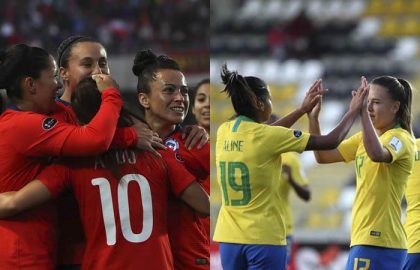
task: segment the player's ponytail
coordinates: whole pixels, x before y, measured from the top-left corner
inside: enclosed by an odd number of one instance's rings
[[[84,125],[89,123],[97,113],[99,111],[102,100],[101,99],[101,94],[97,87],[96,82],[90,77],[86,77],[79,82],[72,95],[71,100],[72,108],[80,124]],[[116,179],[121,179],[121,174],[119,168],[118,162],[116,157],[119,150],[111,149],[99,157],[105,166],[105,167],[112,172]],[[124,106],[121,110],[118,125],[118,127],[131,127],[134,123],[133,118],[145,122],[142,118]]]
[[[388,89],[388,92],[393,100],[400,102],[400,106],[396,116],[398,124],[400,124],[402,128],[412,133],[411,114],[412,92],[412,88],[409,82],[403,79],[397,78],[390,76],[382,76],[375,78],[372,82],[372,84],[376,84]]]
[[[269,92],[266,83],[262,80],[256,77],[248,76],[249,77],[244,77],[235,71],[230,71],[225,64],[222,67],[221,77],[225,87],[222,92],[226,92],[231,99],[232,104],[235,111],[237,115],[242,115],[246,116],[255,120],[259,109],[258,102],[263,100],[269,97]]]
[[[98,112],[102,101],[101,98],[101,94],[97,87],[96,82],[90,77],[86,77],[81,80],[76,87],[71,99],[72,108],[80,124],[84,125],[89,123]],[[120,114],[120,119],[119,117],[118,127],[131,127],[134,123],[132,117],[140,121],[145,122],[143,118],[125,106],[122,107]]]
[[[43,49],[37,47],[33,47],[23,44],[17,44],[5,51],[0,52],[0,88],[5,89],[9,98],[14,102],[16,102],[22,98],[21,80],[26,77],[30,77],[37,79],[41,76],[41,71],[50,67],[50,55]]]
[[[398,113],[400,123],[402,127],[411,133],[412,131],[412,126],[411,121],[412,117],[411,115],[412,93],[412,88],[409,82],[403,79],[399,78],[398,79],[399,83],[402,85],[404,94],[403,97],[400,107],[399,114]]]

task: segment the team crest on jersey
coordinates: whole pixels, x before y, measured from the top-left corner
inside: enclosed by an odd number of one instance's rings
[[[293,134],[296,138],[299,138],[302,134],[302,132],[298,130],[295,130],[294,129]]]
[[[389,144],[393,149],[396,153],[398,153],[402,147],[403,145],[401,141],[396,137],[395,136],[390,140]]]
[[[177,151],[179,149],[179,145],[178,141],[172,138],[170,138],[165,141],[165,145],[173,150],[173,151]]]
[[[53,118],[47,118],[43,120],[42,126],[44,130],[49,130],[55,126],[57,123],[59,121]]]

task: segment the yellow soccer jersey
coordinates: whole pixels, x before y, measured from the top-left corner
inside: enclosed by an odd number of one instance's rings
[[[404,226],[407,234],[408,246],[408,253],[420,253],[420,139],[416,139],[416,144],[417,148],[414,157],[414,166],[411,174],[408,178],[406,193],[407,206],[406,217],[406,221]]]
[[[222,192],[222,204],[217,221],[214,236],[215,241],[221,242],[245,244],[257,244],[286,245],[284,215],[284,206],[281,200],[280,189],[280,179],[281,153],[292,151],[301,152],[305,149],[310,135],[302,132],[281,127],[276,127],[257,123],[247,117],[239,116],[235,120],[224,123],[220,126],[217,133],[216,150],[217,180]]]
[[[361,132],[342,142],[338,148],[346,163],[355,159],[355,166],[357,178],[357,184],[356,195],[352,211],[351,246],[358,245],[368,245],[392,248],[406,249],[406,236],[401,221],[401,203],[405,190],[408,176],[411,172],[413,166],[415,145],[413,136],[399,126],[389,130],[380,136],[380,140],[383,146],[387,148],[392,156],[392,163],[379,163],[371,161],[368,156],[364,147]]]
[[[290,192],[293,191],[293,187],[292,187],[287,179],[286,179],[284,174],[281,174],[280,181],[280,195],[282,199],[285,209],[285,217],[286,235],[292,235],[293,231],[293,217],[289,199]],[[291,172],[292,176],[298,185],[303,186],[308,184],[308,181],[303,172],[301,166],[298,153],[293,152],[289,152],[281,155],[282,161],[282,165],[287,165],[291,168]]]

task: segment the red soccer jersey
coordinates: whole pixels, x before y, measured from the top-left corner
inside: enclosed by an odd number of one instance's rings
[[[48,156],[71,155],[85,155],[105,151],[111,142],[119,115],[122,102],[119,92],[112,89],[103,91],[102,97],[103,103],[100,110],[90,124],[84,127],[77,127],[65,123],[67,115],[66,107],[57,103],[56,114],[47,116],[27,111],[21,111],[10,109],[6,110],[0,117],[0,192],[4,192],[18,190],[34,179],[49,160]],[[56,239],[54,222],[55,218],[55,212],[51,204],[4,220],[0,220],[0,269],[18,269],[28,267],[41,270],[53,269],[55,263]]]
[[[209,240],[209,218],[200,217],[196,212],[181,201],[172,197],[169,203],[168,220],[168,228],[172,251],[174,258],[175,269],[180,270],[186,269],[190,270],[201,269],[209,269],[210,265]],[[209,142],[201,149],[194,148],[189,151],[184,144],[184,140],[181,139],[182,133],[178,128],[175,132],[165,139],[165,145],[174,150],[176,156],[184,165],[187,170],[197,178],[197,180],[209,195],[210,189],[209,176],[210,164]]]
[[[66,209],[66,211],[62,211],[58,210],[58,226],[59,230],[58,237],[57,265],[74,265],[82,263],[86,245],[86,240],[84,236],[77,203],[71,191],[69,191],[57,198],[58,209]],[[117,128],[112,141],[111,146],[112,147],[123,149],[131,146],[135,146],[137,141],[137,135],[134,128]],[[63,115],[65,118],[67,123],[71,123],[77,125],[79,124],[76,116],[71,107],[71,103],[59,99],[58,102],[65,106],[67,110]]]
[[[137,154],[130,150],[111,151],[106,155],[115,155],[120,165],[118,170],[104,169],[106,162],[104,156],[95,158],[79,160],[67,160],[68,167],[60,165],[53,165],[45,169],[38,178],[46,185],[52,194],[56,196],[67,187],[71,186],[78,202],[87,242],[87,246],[83,264],[83,269],[95,270],[114,269],[135,270],[142,269],[158,270],[173,269],[173,264],[167,232],[167,210],[169,189],[178,195],[196,179],[184,169],[169,151],[160,151],[164,159],[156,158],[150,153],[145,151]],[[114,175],[120,175],[119,180]]]

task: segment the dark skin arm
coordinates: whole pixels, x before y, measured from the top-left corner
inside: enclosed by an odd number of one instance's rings
[[[282,168],[282,173],[286,175],[288,181],[295,191],[298,197],[307,202],[311,199],[311,193],[308,185],[299,185],[294,178],[291,171],[291,167],[287,165],[283,165]]]

